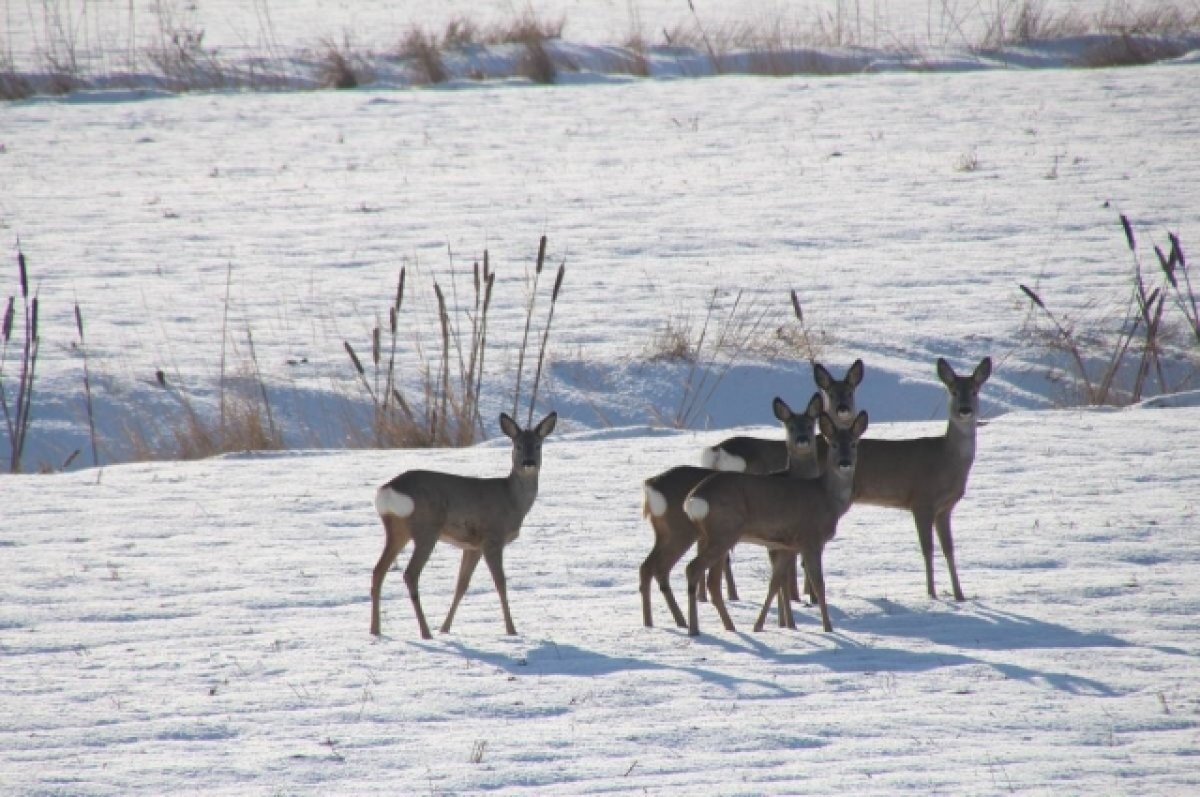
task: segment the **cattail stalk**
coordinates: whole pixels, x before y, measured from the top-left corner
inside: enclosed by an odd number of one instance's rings
[[[94,467],[98,467],[99,463],[97,440],[95,425],[92,392],[90,386],[90,373],[81,311],[77,302],[74,309],[80,344],[79,345],[83,361],[86,408],[89,427],[89,434]]]
[[[449,384],[449,366],[450,326],[446,302],[443,292],[439,284],[435,281],[434,288],[438,304],[439,317],[442,334],[442,359],[440,369],[440,391],[438,416],[441,420],[442,428],[442,438],[446,439],[446,426],[448,422]]]
[[[1034,290],[1023,284],[1019,284],[1020,289],[1036,306],[1040,308],[1056,329],[1060,337],[1064,341],[1068,352],[1075,364],[1078,373],[1085,386],[1089,403],[1095,403],[1097,396],[1096,392],[1091,382],[1078,345],[1070,331],[1064,326]]]
[[[540,274],[543,268],[547,242],[547,238],[544,234],[540,239],[534,277],[527,307],[526,318],[523,339],[519,354],[513,401],[512,417],[517,418],[521,387],[523,367],[528,341]]]
[[[549,311],[540,346],[534,382],[530,400],[526,425],[530,425],[535,407],[550,330],[558,297],[565,272],[565,260],[558,269],[552,293]]]
[[[282,438],[275,425],[266,387],[256,355],[251,330],[247,327],[246,333],[249,351],[255,372],[255,376],[258,383],[263,404],[267,418],[271,445],[282,448]]]

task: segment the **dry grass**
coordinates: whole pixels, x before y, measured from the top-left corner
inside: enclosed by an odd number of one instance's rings
[[[323,38],[320,43],[320,53],[318,61],[318,81],[322,86],[342,90],[355,88],[368,81],[363,59],[356,55],[349,36],[345,35],[340,43],[331,38]]]
[[[418,73],[416,83],[436,84],[445,82],[449,76],[441,57],[441,52],[435,38],[418,28],[414,28],[407,34],[400,47],[400,57],[410,60],[415,66]]]
[[[359,384],[372,403],[372,419],[369,433],[352,427],[350,437],[358,445],[382,447],[464,446],[473,444],[485,434],[480,409],[488,351],[489,312],[496,275],[485,250],[481,265],[477,260],[472,269],[472,293],[460,304],[453,266],[447,276],[449,292],[434,278],[431,287],[436,300],[433,323],[436,333],[427,332],[429,312],[413,311],[406,313],[408,345],[401,347],[401,318],[406,288],[406,269],[401,268],[396,294],[388,309],[386,326],[377,322],[372,328],[367,359],[348,341],[342,342]],[[537,286],[547,248],[544,235],[539,244],[536,270],[531,281],[530,298],[526,308],[526,334],[514,380],[513,407],[514,418],[522,399],[522,372],[536,306]],[[548,345],[549,333],[565,270],[565,263],[558,270],[538,351],[537,365],[528,401],[528,416],[532,418]],[[408,369],[409,377],[405,379],[401,356],[416,362]],[[432,348],[427,341],[437,341]]]
[[[1075,65],[1092,68],[1138,66],[1178,57],[1184,54],[1189,50],[1183,43],[1165,41],[1148,37],[1139,37],[1129,34],[1123,34],[1118,37],[1089,47]]]
[[[1119,313],[1091,307],[1076,316],[1057,313],[1037,291],[1025,285],[1018,286],[1031,303],[1025,331],[1030,341],[1050,354],[1049,360],[1068,363],[1051,369],[1047,377],[1062,386],[1064,403],[1091,405],[1124,405],[1136,403],[1153,394],[1164,394],[1195,384],[1200,376],[1200,318],[1185,258],[1177,236],[1170,234],[1171,252],[1167,256],[1159,246],[1154,246],[1164,281],[1156,285],[1143,267],[1132,223],[1122,214],[1119,218],[1132,260],[1132,288]],[[1183,324],[1165,315],[1173,307],[1179,311]]]

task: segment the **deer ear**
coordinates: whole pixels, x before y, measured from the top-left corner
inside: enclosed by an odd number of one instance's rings
[[[937,362],[937,373],[941,381],[948,387],[953,387],[956,375],[953,369],[944,358],[939,358]]]
[[[864,434],[868,427],[868,413],[864,410],[859,413],[850,429],[855,439],[859,438]]]
[[[862,359],[856,359],[848,371],[846,379],[852,387],[857,387],[861,382],[864,375],[864,365]]]
[[[817,386],[823,390],[828,390],[833,380],[831,375],[827,369],[819,363],[813,363],[813,378]]]
[[[555,428],[557,420],[557,412],[552,412],[541,421],[534,430],[538,437],[542,439],[546,438]]]
[[[818,418],[823,408],[823,400],[820,392],[813,393],[813,395],[806,409],[806,414],[814,419]]]
[[[992,372],[992,362],[990,357],[984,357],[975,370],[973,374],[973,380],[977,387],[982,385],[990,376]]]
[[[501,412],[499,420],[501,431],[508,437],[515,440],[520,433],[521,430],[518,424],[508,414]]]
[[[775,397],[772,403],[773,411],[776,418],[780,421],[785,423],[795,414],[781,397]]]
[[[828,413],[822,412],[819,417],[818,422],[821,433],[828,441],[832,441],[836,434],[836,426],[831,417]]]

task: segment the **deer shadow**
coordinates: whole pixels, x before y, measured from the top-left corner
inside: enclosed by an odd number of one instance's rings
[[[482,649],[457,640],[445,640],[436,646],[443,651],[449,649],[461,657],[492,666],[511,675],[566,676],[585,678],[640,671],[656,672],[673,671],[691,675],[705,682],[733,691],[742,686],[751,686],[782,698],[799,694],[770,680],[730,674],[699,666],[683,666],[664,663],[634,656],[614,656],[569,643],[559,643],[552,640],[539,640],[534,647],[526,649],[521,655],[514,656],[501,651]]]

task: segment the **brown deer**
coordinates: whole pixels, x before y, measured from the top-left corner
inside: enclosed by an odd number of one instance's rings
[[[702,465],[713,469],[763,474],[780,471],[788,467],[788,453],[785,442],[779,440],[746,436],[734,436],[704,450],[701,457]],[[836,379],[824,365],[813,363],[813,378],[823,397],[825,411],[830,414],[838,425],[848,425],[856,415],[855,391],[863,379],[865,368],[862,359],[856,359],[842,379]],[[796,577],[797,567],[793,560],[786,582],[790,600],[800,600],[800,592]],[[732,570],[726,562],[726,578],[730,588],[730,600],[736,600],[736,593],[732,586]],[[824,452],[818,451],[814,460],[815,471],[812,476],[818,475]]]
[[[925,565],[927,590],[930,597],[936,597],[933,570],[933,532],[936,527],[939,543],[948,566],[954,596],[957,601],[965,600],[956,569],[950,514],[964,494],[976,451],[976,434],[979,412],[979,391],[992,372],[992,360],[986,356],[969,376],[958,376],[945,359],[937,359],[937,374],[949,392],[949,416],[946,431],[942,436],[899,440],[867,439],[859,444],[859,463],[855,474],[853,502],[909,510],[913,516]]]
[[[821,413],[819,427],[829,446],[822,473],[818,479],[784,479],[767,475],[719,472],[702,481],[685,499],[684,510],[699,528],[698,553],[686,568],[689,600],[688,632],[692,637],[699,634],[697,599],[700,578],[707,572],[711,600],[727,630],[735,630],[719,592],[713,592],[715,581],[712,569],[740,541],[763,545],[780,553],[774,559],[771,581],[754,629],[761,631],[771,602],[783,587],[789,564],[799,554],[819,606],[825,631],[832,631],[826,600],[822,560],[824,546],[835,536],[838,521],[850,505],[859,439],[868,426],[868,414],[861,411],[847,428],[839,428],[828,413]]]
[[[406,471],[378,489],[374,503],[386,531],[386,544],[373,572],[371,591],[372,607],[370,634],[380,635],[380,600],[383,581],[401,550],[412,540],[413,552],[403,575],[423,639],[432,638],[419,598],[418,584],[420,575],[437,542],[442,539],[463,550],[454,597],[440,632],[448,632],[455,614],[481,556],[486,561],[499,596],[507,635],[516,635],[507,599],[503,557],[503,548],[517,538],[524,519],[536,499],[543,441],[555,428],[557,414],[552,412],[532,429],[524,430],[508,414],[500,413],[500,430],[513,441],[511,470],[505,478],[474,478],[427,470]]]
[[[776,439],[745,436],[733,436],[703,450],[701,457],[701,466],[717,470],[764,474],[781,471],[788,467],[788,453],[785,441]],[[830,414],[839,425],[848,425],[856,415],[855,391],[864,376],[864,363],[858,358],[850,367],[842,379],[836,379],[820,362],[813,365],[814,381],[821,392],[825,411]]]
[[[697,539],[698,529],[683,511],[683,500],[699,483],[716,472],[711,469],[692,466],[678,466],[645,480],[643,515],[649,518],[655,537],[654,546],[639,570],[644,626],[653,626],[650,594],[652,578],[656,580],[678,627],[686,627],[686,622],[673,594],[669,581],[672,568]],[[773,409],[776,417],[785,425],[785,447],[789,452],[788,469],[780,473],[797,478],[811,478],[817,475],[815,422],[821,411],[821,396],[815,393],[805,412],[796,415],[781,398],[774,398]]]

